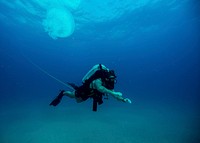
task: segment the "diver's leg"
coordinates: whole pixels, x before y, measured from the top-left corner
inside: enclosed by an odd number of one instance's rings
[[[75,95],[75,91],[71,92],[72,91],[66,91],[63,93],[66,97],[67,96],[71,98],[75,98],[76,102],[79,103],[83,102],[82,98],[80,97],[76,97]]]
[[[74,91],[70,92],[72,91],[64,91],[63,95],[64,94],[66,96],[70,97],[71,98],[75,98],[75,92]]]

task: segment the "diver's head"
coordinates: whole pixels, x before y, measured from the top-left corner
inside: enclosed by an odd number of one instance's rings
[[[107,79],[110,80],[116,80],[116,76],[114,70],[109,70],[108,73]]]
[[[114,70],[109,70],[107,73],[106,78],[105,76],[105,81],[108,89],[114,89],[114,84],[118,81],[116,79],[117,75],[116,77]]]

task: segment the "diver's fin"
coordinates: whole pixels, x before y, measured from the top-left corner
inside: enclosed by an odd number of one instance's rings
[[[62,90],[59,94],[49,105],[57,106],[60,102],[64,94],[63,95],[64,90]]]

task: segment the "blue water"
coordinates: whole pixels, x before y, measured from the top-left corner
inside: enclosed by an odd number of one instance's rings
[[[16,1],[0,0],[0,7],[0,131],[0,143],[67,143],[103,143],[200,143],[199,133],[200,129],[199,122],[200,116],[199,112],[200,78],[200,26],[200,17],[199,13],[200,5],[199,0],[170,0],[166,1],[156,0],[135,0],[115,1],[79,0],[72,2],[63,0],[55,1],[20,0]],[[35,64],[63,82],[72,82],[81,85],[81,79],[93,65],[101,63],[116,71],[118,81],[114,90],[122,92],[123,96],[132,99],[132,104],[121,103],[109,96],[109,100],[105,100],[96,113],[92,111],[92,99],[78,105],[73,99],[65,97],[57,107],[50,107],[49,103],[58,94],[60,89],[71,90],[37,68]],[[61,10],[59,14],[51,15],[57,19],[49,20],[48,15],[53,8],[55,12]],[[45,20],[49,22],[47,25],[43,24]]]

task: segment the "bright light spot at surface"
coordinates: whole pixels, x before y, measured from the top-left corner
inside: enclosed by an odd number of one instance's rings
[[[49,36],[50,36],[54,39],[57,39],[58,37],[62,37],[61,38],[70,36],[74,31],[75,24],[74,21],[73,17],[70,12],[64,9],[56,8],[52,9],[50,9],[47,13],[46,19],[44,19],[43,24],[44,27],[46,32],[48,32]]]
[[[158,30],[168,31],[168,30],[173,23],[173,15],[179,10],[183,10],[185,13],[185,6],[189,8],[190,7],[189,0],[170,0],[166,1],[160,0],[124,0],[126,1],[118,0],[49,0],[0,0],[0,21],[15,25],[19,24],[30,25],[40,29],[42,24],[42,32],[46,34],[47,33],[54,39],[61,38],[65,38],[71,36],[76,29],[76,35],[87,37],[91,35],[95,39],[104,39],[102,38],[114,39],[127,36],[130,37],[136,37],[140,33],[152,32]],[[163,26],[167,20],[169,21],[169,25]],[[198,16],[196,19],[198,20]],[[159,27],[164,26],[161,28]]]
[[[12,22],[14,23],[18,23],[17,22],[25,24],[30,24],[36,25],[41,23],[44,28],[44,29],[53,39],[69,37],[74,31],[75,27],[74,17],[74,13],[78,8],[81,2],[81,0],[28,0],[30,1],[24,0],[18,0],[12,1],[4,0],[0,0],[0,5],[2,5],[6,7],[9,12],[4,11],[4,9],[0,9],[0,21],[5,21],[6,18],[11,18],[16,21]]]

